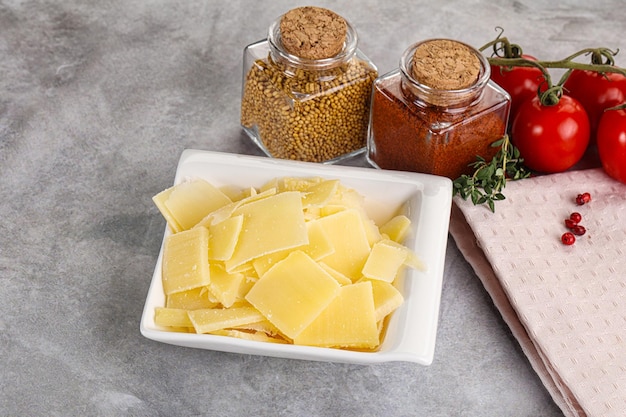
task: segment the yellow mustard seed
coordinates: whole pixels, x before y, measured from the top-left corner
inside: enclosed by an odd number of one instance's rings
[[[295,71],[287,71],[268,57],[267,61],[258,59],[246,74],[242,99],[241,124],[248,129],[255,129],[269,154],[278,158],[317,162],[324,162],[361,149],[365,146],[369,120],[369,106],[372,84],[378,72],[367,63],[355,58],[338,67],[322,71],[311,71],[299,68]]]

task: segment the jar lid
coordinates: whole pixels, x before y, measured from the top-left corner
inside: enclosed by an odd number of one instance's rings
[[[438,39],[422,43],[416,47],[413,53],[410,69],[412,77],[421,83],[433,88],[447,90],[457,90],[467,88],[474,84],[477,80],[481,69],[480,61],[472,49],[463,43],[446,39]]]
[[[329,42],[320,43],[321,47],[320,46],[316,52],[302,44],[300,49],[287,46],[291,42],[298,43],[288,38],[300,36],[293,31],[283,34],[281,28],[283,20],[292,10],[279,18],[270,25],[268,36],[268,42],[272,53],[275,59],[286,62],[300,68],[321,70],[335,67],[345,62],[351,58],[356,51],[358,40],[357,33],[351,24],[346,20],[336,15],[342,20],[345,25],[345,34],[338,44],[333,46],[333,48],[329,47]],[[314,30],[310,29],[308,35],[310,42],[313,35]],[[306,9],[314,9],[327,10],[319,8],[306,7],[293,10]],[[305,20],[309,17],[304,18],[300,15],[296,15],[295,20],[299,17]],[[294,16],[286,20],[293,23]],[[315,15],[319,18],[326,15]],[[328,56],[332,50],[334,55]],[[327,18],[321,18],[327,23]],[[308,52],[301,52],[308,49]],[[300,34],[304,38],[304,35]]]
[[[342,17],[331,10],[319,7],[307,6],[295,8],[282,15],[279,22],[282,44],[289,53],[307,59],[318,59],[331,58],[340,52],[345,42],[347,29],[346,22]]]
[[[487,60],[480,51],[462,42],[446,39],[430,39],[411,45],[404,53],[400,61],[400,70],[409,88],[417,97],[419,101],[438,106],[451,108],[469,105],[480,97],[485,86],[489,82],[490,74],[490,67]]]

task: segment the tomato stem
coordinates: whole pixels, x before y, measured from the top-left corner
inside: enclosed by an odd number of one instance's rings
[[[603,73],[618,73],[626,76],[626,69],[616,66],[614,57],[618,52],[604,47],[583,49],[563,59],[554,61],[544,61],[527,59],[522,56],[522,49],[519,45],[510,43],[506,37],[502,36],[503,28],[497,28],[500,32],[495,39],[478,49],[482,51],[493,47],[493,55],[487,58],[490,65],[502,67],[509,69],[516,67],[534,67],[540,69],[546,82],[539,87],[538,95],[543,105],[554,105],[558,103],[563,91],[563,85],[573,70],[582,70]],[[556,85],[553,85],[549,70],[550,68],[567,70]],[[590,63],[575,62],[575,59],[584,55],[591,55]]]
[[[487,58],[491,65],[509,67],[513,67],[517,66],[526,67],[534,66],[539,68],[545,73],[547,68],[573,69],[586,70],[598,72],[606,72],[619,73],[626,76],[626,69],[616,66],[614,56],[620,51],[612,51],[611,49],[603,47],[595,48],[586,48],[560,60],[552,61],[538,61],[526,59],[522,57],[523,50],[519,45],[510,43],[508,39],[502,35],[503,30],[498,28],[501,32],[495,40],[488,42],[478,50],[483,51],[490,47],[494,47],[492,56]],[[581,55],[591,55],[590,64],[573,61]]]
[[[509,67],[529,67],[533,66],[539,68],[543,71],[549,68],[569,69],[590,70],[588,71],[618,73],[626,76],[626,69],[621,68],[614,65],[604,64],[587,64],[576,62],[566,59],[555,61],[535,61],[523,58],[513,58],[487,57],[488,60],[491,65]]]

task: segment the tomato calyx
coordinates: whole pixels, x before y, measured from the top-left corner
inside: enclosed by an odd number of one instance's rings
[[[539,99],[542,106],[554,106],[558,104],[563,94],[563,88],[560,84],[555,86],[551,86],[544,91],[543,92],[539,91]]]
[[[584,51],[591,56],[590,60],[592,65],[604,65],[615,66],[615,61],[614,57],[619,51],[613,51],[607,48],[601,47]],[[581,54],[576,54],[577,56]],[[571,57],[574,58],[575,56]]]

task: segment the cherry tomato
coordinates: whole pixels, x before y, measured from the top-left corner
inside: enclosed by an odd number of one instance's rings
[[[605,112],[600,119],[597,134],[597,143],[598,151],[602,165],[607,174],[613,178],[621,182],[626,183],[626,110],[609,110]]]
[[[619,105],[626,102],[626,76],[616,73],[600,73],[595,71],[579,70],[574,70],[565,82],[564,87],[566,94],[578,100],[586,110],[589,117],[591,133],[591,142],[595,141],[596,133],[599,121],[605,109]]]
[[[511,101],[510,120],[513,120],[521,103],[527,99],[537,95],[539,86],[544,80],[543,73],[539,68],[533,67],[502,67],[491,65],[491,80],[508,92],[511,97]],[[525,54],[521,57],[536,61],[535,57]]]
[[[576,100],[564,94],[556,105],[542,105],[538,95],[522,103],[514,120],[511,130],[511,139],[520,152],[526,166],[532,170],[545,173],[562,172],[572,167],[582,158],[589,142],[589,123],[587,115],[581,104]]]

